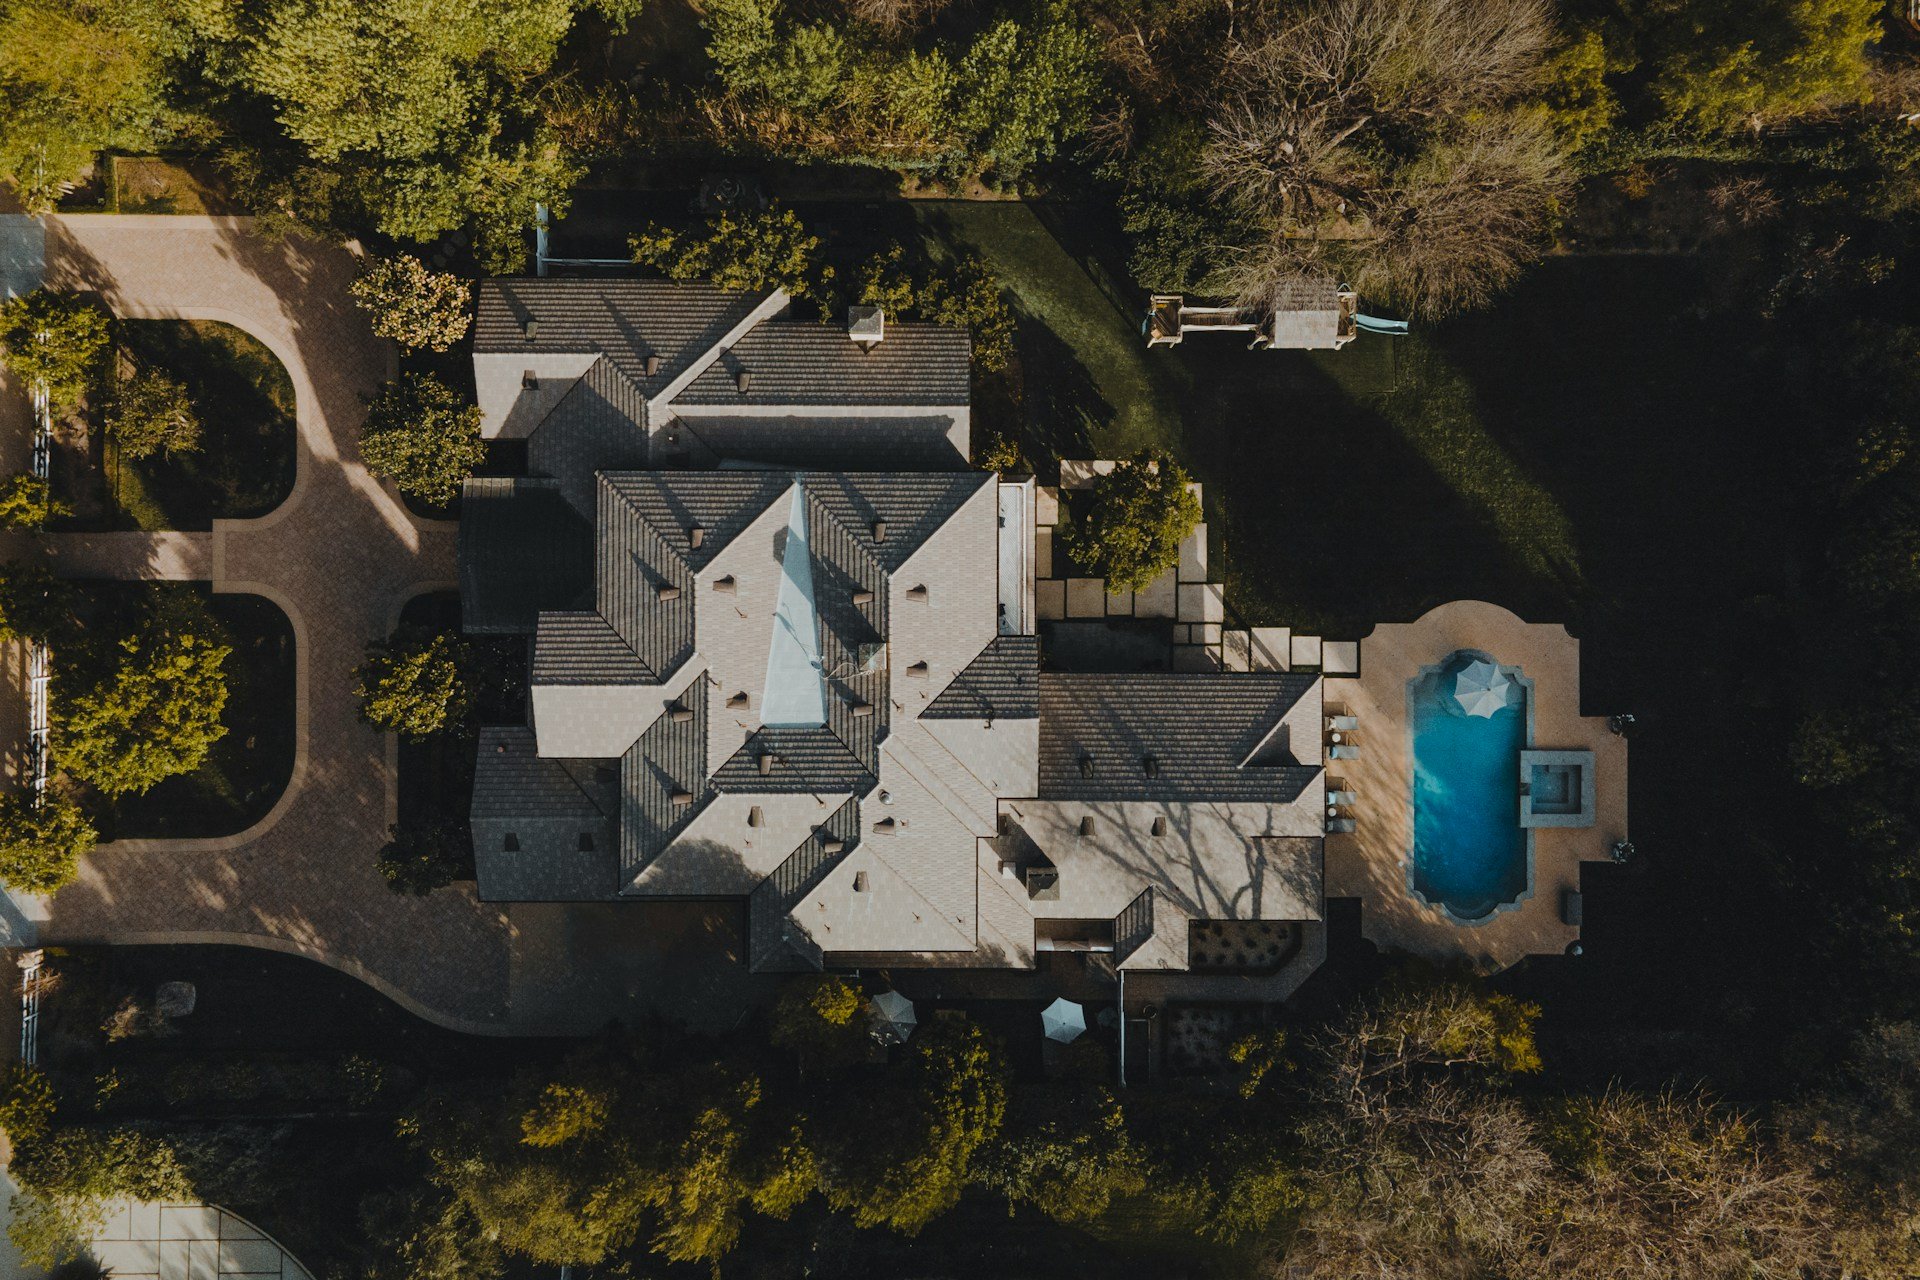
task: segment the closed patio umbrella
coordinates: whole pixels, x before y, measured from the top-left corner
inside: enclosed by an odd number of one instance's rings
[[[1469,715],[1489,718],[1508,705],[1508,693],[1511,682],[1494,663],[1475,659],[1457,675],[1454,697]]]
[[[874,1036],[883,1042],[905,1044],[917,1025],[913,1002],[896,991],[889,990],[872,997],[868,1007],[871,1026]]]
[[[1064,1043],[1071,1043],[1086,1031],[1084,1011],[1080,1005],[1063,998],[1057,999],[1041,1012],[1043,1032],[1048,1038]]]

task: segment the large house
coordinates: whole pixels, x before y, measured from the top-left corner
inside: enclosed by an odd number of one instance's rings
[[[469,631],[528,635],[531,645],[529,724],[485,730],[475,776],[472,827],[481,896],[507,902],[744,897],[754,968],[793,969],[877,963],[1028,967],[1048,948],[1107,950],[1121,969],[1186,969],[1192,920],[1319,920],[1324,804],[1321,677],[1300,672],[1080,674],[1044,670],[1034,611],[1034,485],[968,469],[968,339],[963,331],[858,313],[841,326],[791,318],[786,296],[655,280],[527,279],[481,285],[474,362],[486,435],[526,443],[526,476],[469,482],[460,536],[463,607]]]

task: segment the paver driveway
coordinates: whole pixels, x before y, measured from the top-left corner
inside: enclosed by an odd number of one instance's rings
[[[395,804],[389,744],[357,721],[350,672],[370,640],[387,634],[410,596],[455,581],[453,524],[419,521],[360,464],[354,441],[367,398],[389,374],[391,354],[353,307],[344,289],[355,267],[350,253],[297,240],[276,243],[255,235],[245,219],[78,216],[45,221],[45,272],[48,285],[97,291],[119,315],[224,321],[247,331],[278,355],[294,383],[299,437],[297,480],[290,498],[262,519],[216,522],[212,534],[48,535],[38,540],[57,572],[74,576],[208,578],[216,591],[266,595],[289,614],[297,641],[297,749],[291,785],[269,816],[244,833],[223,839],[115,842],[84,861],[79,880],[53,898],[38,934],[44,943],[228,942],[276,948],[320,959],[361,977],[424,1016],[476,1030],[515,1030],[510,998],[513,930],[505,910],[478,902],[467,885],[415,899],[390,893],[373,867]]]

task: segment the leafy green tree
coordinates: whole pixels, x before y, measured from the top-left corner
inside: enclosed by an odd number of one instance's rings
[[[393,825],[390,829],[391,840],[378,852],[376,866],[392,892],[422,896],[472,874],[471,838],[466,829],[456,822],[442,820]]]
[[[1149,1188],[1152,1171],[1144,1151],[1132,1140],[1119,1099],[1104,1083],[1108,1065],[1100,1054],[1098,1079],[1076,1077],[1042,1086],[1029,1086],[1015,1092],[1002,1136],[983,1152],[978,1180],[1007,1197],[1011,1205],[1030,1205],[1058,1223],[1081,1224],[1098,1220],[1114,1202],[1141,1195]]]
[[[736,1246],[742,1232],[744,1207],[771,1218],[786,1218],[813,1189],[812,1158],[794,1127],[765,1115],[761,1082],[723,1070],[695,1073],[677,1083],[674,1112],[692,1119],[683,1136],[665,1145],[662,1175],[653,1182],[651,1200],[657,1223],[651,1240],[654,1250],[672,1262],[716,1262]]]
[[[81,659],[52,700],[55,760],[64,771],[110,795],[144,792],[165,779],[196,770],[228,728],[221,722],[229,691],[225,662],[232,649],[220,639],[218,625],[195,601],[195,608],[169,602],[147,608],[129,634]]]
[[[976,367],[987,372],[1002,372],[1012,363],[1016,323],[997,276],[978,255],[970,255],[935,269],[922,291],[917,309],[923,317],[934,322],[968,328],[972,341],[972,357]]]
[[[32,530],[42,528],[52,520],[72,514],[70,506],[53,497],[51,482],[29,472],[19,472],[0,482],[0,528],[16,530]]]
[[[1588,26],[1574,31],[1547,62],[1541,100],[1553,129],[1571,151],[1586,149],[1608,136],[1620,113],[1620,103],[1607,78],[1633,70],[1634,60],[1610,42],[1600,26]]]
[[[16,1061],[7,1071],[5,1090],[0,1096],[0,1129],[14,1145],[34,1143],[52,1128],[56,1109],[56,1099],[53,1088],[46,1075],[34,1066]]]
[[[413,255],[404,254],[371,259],[349,289],[355,300],[370,317],[375,333],[398,343],[403,348],[445,351],[466,335],[470,324],[471,289],[467,283],[452,273],[433,271]]]
[[[41,289],[13,298],[0,307],[0,344],[4,344],[6,367],[24,385],[44,384],[55,411],[72,410],[97,383],[111,340],[110,320],[104,311],[75,295]]]
[[[815,1154],[821,1190],[833,1207],[847,1213],[861,1227],[884,1226],[913,1235],[954,1206],[974,1175],[975,1156],[1002,1131],[1007,1102],[1006,1069],[997,1048],[976,1025],[939,1023],[922,1029],[909,1045],[904,1070],[873,1077],[869,1089],[850,1081],[831,1090],[808,1118],[807,1139]]]
[[[12,1200],[8,1236],[28,1264],[52,1269],[74,1259],[104,1224],[109,1203],[123,1198],[162,1202],[192,1201],[194,1189],[169,1144],[134,1129],[52,1126],[29,1142],[16,1142],[9,1170],[22,1189]]]
[[[634,263],[675,279],[708,278],[723,288],[743,290],[782,289],[797,298],[824,300],[834,273],[823,261],[820,238],[810,233],[791,210],[772,208],[739,216],[724,210],[699,230],[677,231],[653,223],[629,240]]]
[[[120,383],[106,415],[106,426],[124,456],[135,461],[159,453],[170,457],[174,454],[198,451],[203,428],[184,384],[161,370],[142,367]]]
[[[474,697],[465,674],[472,659],[467,645],[452,635],[403,630],[387,641],[370,644],[368,659],[355,670],[356,694],[361,700],[360,717],[372,727],[417,741],[465,725],[475,711]]]
[[[797,1053],[804,1067],[818,1067],[829,1070],[865,1059],[871,1044],[864,1014],[865,1000],[856,986],[838,975],[817,975],[793,979],[782,991],[773,1009],[771,1035],[773,1043]]]
[[[39,562],[14,561],[0,564],[0,640],[26,639],[47,641],[69,626],[72,619],[70,588]]]
[[[1053,3],[1037,9],[1027,21],[1003,17],[981,33],[958,63],[955,123],[970,161],[987,167],[1009,181],[1054,156],[1061,144],[1085,131],[1100,84],[1092,36],[1065,3]]]
[[[360,448],[369,471],[392,480],[400,490],[435,505],[447,504],[459,496],[464,482],[485,459],[486,447],[480,433],[480,413],[477,407],[463,402],[452,390],[431,374],[406,374],[383,389],[373,400],[361,429]]]
[[[80,807],[67,797],[51,790],[37,807],[24,794],[0,794],[0,879],[12,888],[31,893],[51,894],[71,882],[77,872],[79,859],[95,847],[99,835]]]
[[[30,213],[50,212],[64,184],[81,179],[100,151],[112,148],[138,150],[148,148],[165,133],[166,56],[173,41],[162,6],[144,0],[13,0],[0,10],[0,176],[14,187]]]
[[[1200,501],[1190,492],[1190,476],[1169,458],[1144,451],[1095,481],[1085,515],[1077,516],[1070,528],[1071,554],[1087,563],[1099,566],[1112,590],[1141,590],[1178,565],[1180,543],[1200,523]]]
[[[1830,105],[1864,102],[1869,94],[1868,48],[1880,39],[1882,7],[1876,0],[1757,0],[1753,2],[1653,0],[1642,19],[1650,30],[1652,89],[1671,121],[1708,130],[1725,130],[1793,117]]]

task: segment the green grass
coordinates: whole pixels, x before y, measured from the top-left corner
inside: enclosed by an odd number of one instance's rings
[[[210,528],[214,518],[242,518],[266,514],[292,490],[296,451],[295,405],[291,380],[277,358],[260,343],[237,328],[211,321],[121,321],[121,343],[140,361],[166,371],[185,383],[204,428],[200,450],[170,458],[158,455],[137,461],[122,459],[110,439],[105,443],[103,467],[120,526],[148,530]]]

